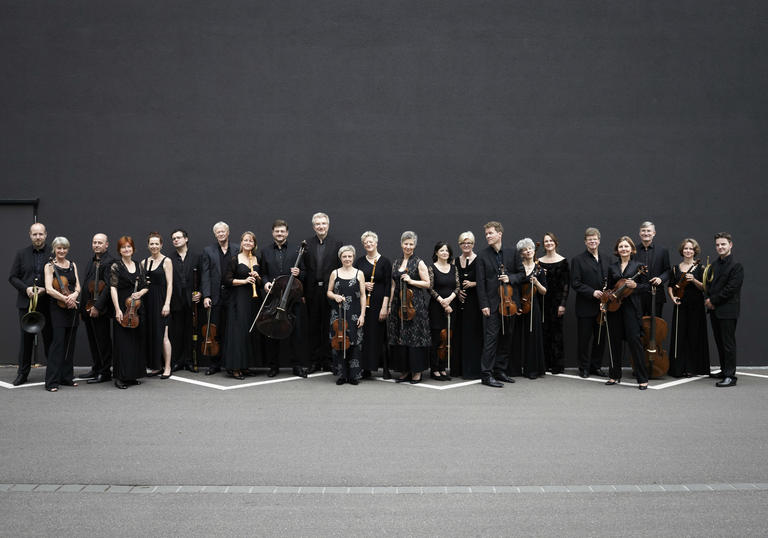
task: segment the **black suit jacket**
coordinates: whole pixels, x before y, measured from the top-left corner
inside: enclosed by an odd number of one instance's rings
[[[576,292],[575,312],[577,317],[593,317],[598,315],[600,310],[600,301],[593,296],[594,290],[602,290],[608,277],[608,260],[598,251],[598,262],[587,249],[580,254],[573,257],[570,267],[571,286]]]
[[[717,319],[737,319],[740,312],[740,293],[743,282],[744,274],[742,265],[733,259],[733,254],[723,260],[719,258],[712,264],[713,280],[708,284],[705,296],[709,298],[715,309],[712,313]]]
[[[110,284],[110,269],[115,260],[107,251],[101,256],[97,279],[104,282],[105,286],[98,298],[93,305],[100,314],[107,314],[112,317],[114,307],[111,299]],[[94,257],[90,257],[84,277],[80,280],[82,289],[81,296],[85,299],[80,301],[80,309],[85,315],[85,309],[90,296],[87,290],[90,282],[94,281],[96,266]]]
[[[338,256],[338,251],[344,244],[328,234],[324,241],[325,249],[321,267],[319,272],[323,275],[322,282],[327,285],[331,272],[335,269],[341,266]],[[316,234],[306,240],[308,246],[304,258],[306,275],[305,280],[306,291],[317,287],[318,279],[316,275],[318,266],[317,249],[320,242]]]
[[[37,276],[37,285],[41,288],[45,288],[44,275],[43,268],[48,259],[47,253],[50,253],[50,246],[46,243],[40,250],[43,254],[44,260],[40,273],[36,274],[35,269],[34,248],[30,245],[22,249],[17,252],[10,270],[9,281],[18,291],[16,307],[20,309],[26,309],[29,305],[29,298],[26,293],[27,287],[32,286]],[[49,302],[40,300],[38,303],[38,309]]]
[[[667,289],[671,274],[671,265],[668,251],[665,247],[657,246],[654,242],[646,249],[642,243],[637,247],[637,253],[632,257],[640,263],[647,266],[648,272],[647,276],[648,280],[657,277],[661,278],[662,282],[657,288],[656,299],[656,304],[662,304],[666,302],[666,293],[660,292]],[[644,293],[651,293],[650,285]]]
[[[263,284],[270,282],[279,276],[288,275],[297,258],[299,247],[291,247],[287,241],[279,250],[278,246],[273,242],[262,251],[260,260],[261,266],[260,274],[262,279]],[[299,278],[303,283],[305,276],[304,261],[306,258],[306,251],[299,263],[300,274]],[[285,254],[282,263],[277,255],[280,249]]]
[[[221,267],[220,260],[220,247],[218,243],[204,247],[200,262],[201,268],[201,290],[203,298],[210,298],[214,306],[225,303],[228,295],[227,291],[223,286],[223,272],[225,268]],[[236,257],[238,253],[238,248],[230,241],[228,249],[230,257]]]
[[[188,250],[185,258],[183,262],[178,252],[174,251],[169,257],[172,261],[173,273],[173,284],[170,308],[173,312],[192,307],[192,292],[201,290],[194,290],[194,275],[193,270],[196,269],[200,272],[200,260],[201,256]],[[197,286],[201,285],[200,279]],[[198,272],[198,280],[201,276]]]
[[[498,311],[500,302],[499,289],[499,270],[497,262],[497,251],[490,245],[479,253],[476,262],[477,291],[480,308],[490,308],[491,312]],[[522,265],[516,249],[501,247],[502,262],[509,277],[510,282],[515,288],[515,299],[518,304],[517,285],[523,281],[525,276],[520,270]]]
[[[608,287],[612,289],[619,280],[623,278],[630,278],[635,276],[641,266],[646,265],[634,259],[630,259],[623,272],[621,271],[620,260],[613,262],[608,269]],[[640,302],[642,294],[650,290],[649,277],[647,274],[639,274],[634,280],[638,286],[634,290],[623,302],[630,301],[639,315],[643,315]]]

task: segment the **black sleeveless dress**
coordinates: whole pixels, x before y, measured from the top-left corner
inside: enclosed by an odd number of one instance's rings
[[[51,388],[63,385],[72,385],[74,376],[73,365],[74,348],[78,322],[78,308],[72,309],[62,308],[53,297],[49,297],[50,306],[49,313],[49,319],[52,327],[53,337],[49,350],[45,376],[45,388]],[[56,266],[59,275],[68,281],[68,287],[73,293],[76,287],[75,264],[71,262],[69,268],[65,269]],[[56,278],[54,273],[54,282]]]
[[[169,317],[163,317],[161,313],[166,297],[167,282],[163,265],[167,258],[163,257],[161,261],[155,265],[155,261],[150,258],[144,268],[149,286],[149,292],[144,296],[146,321],[147,359],[147,367],[151,370],[160,370],[164,369],[163,348],[163,339],[165,330],[168,325]]]
[[[346,334],[351,346],[344,352],[332,349],[333,369],[334,374],[347,380],[358,379],[362,378],[362,370],[360,362],[360,353],[363,340],[363,328],[357,328],[357,322],[361,315],[360,296],[360,287],[357,278],[358,271],[352,279],[346,279],[339,277],[336,270],[333,292],[340,295],[344,296],[344,302],[340,304],[343,318],[340,319],[339,304],[334,302],[330,310],[330,324],[331,330],[329,334],[333,335],[332,329],[334,321],[341,319],[346,321]],[[346,354],[346,361],[343,359]]]

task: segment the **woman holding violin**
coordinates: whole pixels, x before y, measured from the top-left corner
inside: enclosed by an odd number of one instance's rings
[[[44,271],[45,289],[50,302],[50,322],[52,326],[53,337],[48,356],[45,378],[45,389],[50,392],[57,392],[60,386],[78,386],[74,381],[73,357],[78,321],[78,301],[81,289],[75,264],[67,259],[70,246],[68,239],[64,237],[56,237],[52,242],[53,255],[51,261],[45,265]]]
[[[378,252],[378,235],[371,231],[366,231],[361,235],[361,240],[365,253],[356,260],[354,266],[363,273],[365,284],[367,322],[363,327],[363,340],[360,359],[363,379],[370,377],[371,372],[383,367],[383,378],[389,380],[390,376],[387,359],[388,351],[386,343],[386,321],[389,308],[389,294],[392,275],[392,262]]]
[[[440,241],[435,246],[433,253],[433,264],[428,268],[430,284],[429,292],[431,296],[429,307],[429,315],[432,345],[430,351],[430,377],[438,381],[447,381],[452,380],[446,370],[450,367],[449,360],[453,346],[453,334],[455,319],[450,322],[460,290],[459,276],[455,266],[451,262],[453,255],[451,248],[447,243]]]
[[[222,357],[222,363],[228,374],[236,379],[243,380],[250,372],[249,368],[255,357],[259,342],[259,331],[250,331],[250,326],[257,313],[261,299],[258,292],[262,285],[260,273],[260,263],[256,255],[257,245],[254,232],[246,231],[241,236],[239,253],[230,259],[224,270],[223,282],[229,289],[227,308],[227,322]]]
[[[149,370],[148,377],[159,375],[161,379],[168,379],[171,375],[171,345],[168,334],[170,306],[173,289],[172,279],[173,275],[173,268],[171,259],[162,254],[162,236],[157,232],[151,232],[148,236],[148,249],[151,255],[142,262],[148,285],[148,290],[145,301],[145,308],[146,324],[145,333],[147,341],[147,367]]]
[[[455,350],[452,355],[451,373],[466,379],[480,379],[480,358],[483,347],[483,321],[477,293],[477,286],[476,265],[477,255],[474,251],[475,237],[471,231],[467,231],[460,234],[458,238],[458,245],[461,251],[461,255],[455,258],[454,264],[459,275],[460,287],[457,306],[454,311],[455,322],[451,322],[456,328],[454,335]],[[453,358],[455,352],[455,361]]]
[[[622,366],[623,342],[627,343],[630,351],[639,389],[643,390],[647,389],[649,375],[642,346],[641,303],[641,293],[647,290],[649,286],[645,267],[631,257],[636,253],[636,246],[629,236],[621,236],[615,244],[614,253],[619,259],[608,266],[608,291],[603,293],[601,308],[607,310],[605,333],[609,341],[610,353],[610,362],[609,379],[605,385],[614,385],[621,382]]]
[[[414,254],[417,243],[416,232],[406,231],[401,236],[402,257],[395,260],[393,265],[392,282],[390,292],[390,309],[387,326],[388,338],[391,348],[391,356],[396,369],[404,374],[395,381],[415,384],[421,382],[422,372],[429,367],[429,350],[431,343],[428,309],[430,280],[426,264]]]
[[[146,376],[146,350],[144,344],[145,318],[142,300],[148,292],[145,275],[141,264],[134,261],[132,257],[135,251],[135,245],[131,236],[122,236],[116,244],[120,258],[110,266],[110,291],[115,313],[115,319],[113,335],[113,375],[115,387],[125,389],[130,385],[140,385],[139,378]]]
[[[510,368],[510,375],[523,375],[532,380],[544,375],[546,371],[543,342],[542,299],[547,292],[547,278],[546,271],[540,267],[535,256],[537,245],[529,238],[524,238],[517,243],[516,247],[519,254],[524,275],[523,279],[519,286],[520,294],[520,307],[517,313],[517,319],[514,327],[513,350]],[[519,360],[514,360],[518,353],[523,353]]]
[[[338,376],[337,385],[349,384],[357,385],[362,376],[362,370],[360,360],[361,346],[364,336],[363,330],[366,312],[366,289],[363,272],[353,266],[355,259],[355,248],[351,245],[344,245],[338,251],[338,257],[343,267],[331,271],[326,295],[334,304],[330,312],[330,333],[334,374]]]
[[[675,306],[674,310],[670,346],[670,361],[669,374],[674,377],[690,377],[694,375],[708,375],[710,371],[710,361],[703,290],[703,278],[704,268],[698,259],[701,251],[698,242],[692,238],[684,238],[679,247],[679,252],[683,260],[671,269],[672,273],[667,290],[670,298]]]
[[[548,370],[555,374],[563,373],[565,362],[563,332],[563,321],[570,288],[570,273],[568,260],[557,252],[558,240],[554,233],[548,232],[542,237],[542,244],[546,254],[538,259],[541,266],[546,272],[548,292],[543,301],[543,335],[545,363]]]

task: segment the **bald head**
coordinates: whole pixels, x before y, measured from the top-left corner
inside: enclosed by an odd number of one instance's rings
[[[107,235],[102,233],[98,233],[93,236],[92,243],[92,250],[97,256],[101,256],[108,248],[109,244]]]
[[[32,244],[35,249],[41,248],[45,243],[47,236],[47,232],[45,227],[42,223],[37,223],[31,224],[29,233]]]

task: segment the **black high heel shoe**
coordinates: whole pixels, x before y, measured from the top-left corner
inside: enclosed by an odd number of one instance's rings
[[[612,385],[620,384],[621,383],[621,379],[615,379],[617,380],[611,379],[609,379],[609,380],[605,382],[605,385],[611,386]]]
[[[122,381],[118,379],[115,379],[114,382],[115,387],[119,389],[127,389],[128,387],[128,385]]]
[[[398,383],[407,382],[411,381],[413,375],[409,372],[403,376],[395,379],[395,382]]]
[[[639,390],[646,390],[648,387],[647,383],[645,384],[639,384],[638,387]]]

